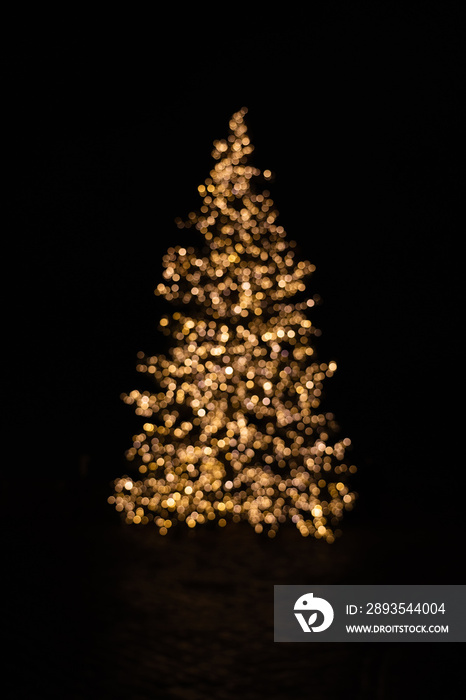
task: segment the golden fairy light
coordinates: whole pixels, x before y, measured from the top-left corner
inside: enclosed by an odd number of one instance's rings
[[[180,228],[193,228],[205,238],[204,250],[179,246],[169,248],[163,260],[163,279],[154,292],[172,303],[174,312],[160,319],[160,330],[172,339],[168,356],[138,353],[138,372],[149,374],[154,389],[121,395],[141,418],[142,427],[126,454],[133,472],[115,481],[115,493],[108,499],[130,524],[155,523],[162,536],[181,521],[191,528],[212,521],[223,527],[230,522],[248,521],[258,533],[265,531],[273,538],[281,524],[291,520],[302,535],[333,542],[344,511],[352,508],[355,497],[347,482],[356,467],[345,463],[345,452],[351,441],[347,438],[336,440],[337,425],[332,414],[319,412],[324,379],[335,374],[336,362],[320,363],[314,360],[313,336],[320,335],[307,316],[317,297],[303,300],[305,281],[315,269],[311,263],[296,259],[295,242],[287,240],[268,190],[257,187],[272,176],[248,164],[252,148],[244,121],[245,107],[231,117],[229,138],[214,142],[215,166],[198,190],[203,202],[199,211],[190,213],[186,222],[176,220]]]

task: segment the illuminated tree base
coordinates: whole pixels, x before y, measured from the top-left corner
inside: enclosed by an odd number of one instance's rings
[[[133,500],[135,493],[139,494],[144,492],[143,482],[138,482],[132,485],[130,495],[123,492],[129,488],[129,483],[123,484],[120,480],[115,483],[116,494],[108,499],[109,503],[115,504],[118,511],[123,513],[126,524],[155,524],[161,536],[167,535],[176,526],[186,526],[192,529],[200,525],[209,525],[223,528],[232,523],[248,522],[256,533],[265,533],[271,538],[275,537],[280,526],[291,520],[304,538],[310,536],[332,543],[342,533],[338,526],[342,517],[342,509],[333,505],[334,510],[320,502],[311,509],[307,518],[291,509],[288,510],[281,505],[280,498],[277,499],[277,508],[271,511],[259,511],[255,504],[249,506],[242,505],[233,496],[225,502],[224,500],[209,507],[202,507],[185,515],[182,496],[177,500],[172,496],[166,499],[167,507],[154,513],[149,511],[150,505],[145,503],[147,497],[142,496]],[[345,510],[351,510],[354,493],[351,500],[343,506]],[[169,500],[174,502],[172,507],[168,504]]]

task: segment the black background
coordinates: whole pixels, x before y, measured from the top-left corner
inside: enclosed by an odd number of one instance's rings
[[[209,174],[213,139],[227,137],[229,116],[244,105],[248,107],[247,124],[255,149],[251,162],[274,173],[270,189],[286,232],[317,268],[308,286],[324,300],[313,316],[323,335],[316,343],[321,361],[337,360],[339,369],[326,388],[326,404],[353,442],[352,460],[360,467],[356,483],[360,498],[332,564],[323,563],[321,576],[328,582],[461,583],[460,556],[463,539],[460,360],[461,286],[459,202],[464,178],[459,150],[464,83],[461,68],[465,32],[459,18],[435,4],[398,12],[372,4],[364,9],[321,8],[315,17],[214,17],[172,18],[91,32],[17,32],[7,62],[7,111],[11,121],[5,136],[13,156],[8,174],[14,215],[5,263],[9,361],[8,375],[14,382],[7,408],[12,454],[5,474],[13,559],[26,590],[19,605],[47,611],[32,615],[33,627],[58,624],[66,644],[76,637],[71,620],[86,619],[86,631],[107,628],[95,621],[91,600],[110,584],[115,557],[134,553],[126,572],[139,565],[137,547],[105,501],[111,490],[111,480],[125,472],[124,454],[139,423],[118,396],[139,386],[135,367],[137,350],[157,354],[160,303],[152,293],[161,275],[161,258],[168,245],[187,240],[173,222],[199,206],[197,187]],[[281,541],[263,543],[268,583],[306,583],[277,573]],[[433,659],[439,647],[430,643],[407,657],[404,683],[416,689],[422,655]],[[392,697],[393,686],[381,679],[358,684],[354,697]],[[198,697],[174,689],[165,678],[159,691],[125,690],[126,697]],[[293,532],[286,539],[287,551],[321,560],[322,543],[295,543]],[[178,542],[162,554],[182,569],[182,558],[195,543]],[[105,674],[98,662],[90,662],[85,693]],[[226,556],[238,557],[238,548],[259,546],[225,539]],[[440,684],[448,683],[451,651],[442,655]],[[108,679],[96,696],[120,696]],[[52,659],[56,658],[58,635],[46,634]],[[65,681],[43,676],[49,692]],[[353,697],[343,678],[337,697]],[[320,578],[302,563],[300,577]],[[79,684],[64,697],[85,697]],[[156,567],[160,565],[161,544],[153,544]],[[123,642],[113,653],[115,664],[123,655]],[[144,678],[145,671],[135,664],[134,678]],[[222,552],[218,534],[212,551]]]

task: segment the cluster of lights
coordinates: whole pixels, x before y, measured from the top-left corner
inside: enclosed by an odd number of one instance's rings
[[[179,227],[195,227],[205,239],[204,252],[181,246],[170,248],[164,257],[164,280],[155,291],[179,309],[161,319],[159,328],[173,340],[168,356],[138,354],[138,372],[152,375],[154,390],[121,395],[145,422],[126,455],[138,476],[116,479],[114,495],[108,499],[130,524],[155,523],[162,535],[182,521],[192,528],[211,521],[221,526],[247,519],[257,532],[266,531],[273,538],[281,524],[291,520],[302,534],[333,542],[344,511],[351,509],[356,495],[348,488],[349,477],[357,468],[344,462],[350,439],[332,440],[338,429],[333,414],[319,412],[323,380],[336,372],[336,362],[318,363],[313,358],[312,336],[320,334],[308,318],[308,311],[319,298],[296,301],[306,289],[305,280],[315,268],[307,261],[295,260],[295,242],[286,240],[284,228],[276,224],[277,212],[267,190],[257,193],[251,181],[270,178],[270,171],[261,172],[247,163],[253,148],[248,139],[243,109],[232,116],[228,140],[215,141],[213,155],[217,162],[199,191],[203,201],[199,212],[190,212],[187,222],[177,222]]]

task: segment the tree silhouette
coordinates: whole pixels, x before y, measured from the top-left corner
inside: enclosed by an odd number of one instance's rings
[[[343,512],[352,507],[356,495],[348,489],[349,477],[357,468],[343,462],[350,439],[334,439],[338,429],[333,414],[319,412],[323,381],[336,371],[336,362],[320,363],[314,360],[313,336],[320,334],[307,317],[316,299],[305,298],[305,281],[315,268],[308,261],[296,260],[295,243],[287,240],[268,190],[262,188],[271,173],[250,166],[251,145],[244,120],[245,107],[231,117],[229,138],[214,142],[214,166],[204,184],[198,188],[203,205],[178,227],[194,227],[206,241],[202,249],[170,247],[163,259],[164,279],[154,292],[168,301],[173,312],[162,317],[159,325],[171,341],[167,355],[149,356],[139,352],[137,370],[150,376],[152,389],[121,395],[144,420],[141,433],[133,437],[132,447],[125,453],[133,472],[115,481],[115,493],[109,499],[131,524],[154,522],[162,535],[182,521],[191,527],[212,521],[220,526],[245,519],[259,532],[265,531],[273,538],[281,523],[291,520],[303,535],[334,541]]]

